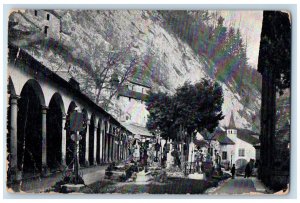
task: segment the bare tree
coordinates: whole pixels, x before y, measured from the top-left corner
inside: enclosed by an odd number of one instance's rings
[[[100,44],[95,46],[90,51],[88,55],[89,59],[94,62],[91,70],[87,70],[89,77],[86,78],[86,80],[92,80],[95,86],[96,91],[95,94],[95,102],[102,105],[107,110],[110,101],[123,86],[125,81],[130,77],[139,60],[137,55],[132,49],[132,42],[126,46],[118,49],[114,47],[110,48],[106,51],[104,44]]]

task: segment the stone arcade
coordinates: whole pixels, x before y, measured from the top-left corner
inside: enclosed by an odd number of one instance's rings
[[[8,51],[8,95],[7,122],[8,176],[8,183],[35,176],[44,175],[48,175],[53,172],[65,169],[66,167],[73,168],[73,143],[68,127],[68,115],[78,106],[84,114],[86,126],[85,130],[81,133],[82,139],[79,144],[78,156],[80,167],[85,167],[117,161],[124,160],[127,156],[127,138],[130,132],[109,114],[93,102],[85,95],[80,92],[78,83],[73,79],[68,82],[57,74],[51,71],[23,50],[11,44],[10,43]]]

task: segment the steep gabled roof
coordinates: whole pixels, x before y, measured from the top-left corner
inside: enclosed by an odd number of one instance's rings
[[[205,140],[201,139],[201,140],[196,139],[192,142],[197,146],[202,147],[208,147],[208,142]]]
[[[248,143],[254,145],[252,144],[256,144],[259,143],[259,139],[255,137],[259,134],[257,133],[256,133],[250,130],[244,129],[237,129],[237,138],[238,138]]]
[[[221,128],[217,127],[213,133],[202,132],[201,134],[204,138],[206,140],[214,140],[218,141],[221,145],[233,145],[236,143],[234,142],[228,137],[227,138],[226,131],[222,130]]]
[[[220,132],[216,134],[216,140],[222,145],[233,145],[236,143],[234,142],[228,137],[227,136],[225,132],[220,133]]]

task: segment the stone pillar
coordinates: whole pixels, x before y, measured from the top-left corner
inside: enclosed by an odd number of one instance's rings
[[[86,143],[85,152],[85,166],[89,166],[89,139],[90,131],[89,129],[90,121],[88,118],[87,122],[87,126],[86,127],[87,131],[86,132],[86,141],[85,145]]]
[[[116,158],[119,162],[120,158],[119,154],[120,150],[120,140],[118,136],[117,140],[116,149]]]
[[[121,159],[124,160],[124,140],[122,140],[121,153]]]
[[[20,175],[18,170],[17,161],[17,115],[18,109],[17,102],[20,97],[16,95],[11,95],[10,100],[10,109],[11,107],[10,116],[11,117],[10,124],[10,165],[9,172],[11,181],[14,181],[20,178],[17,177]]]
[[[105,149],[106,153],[106,158],[105,156],[106,162],[109,162],[110,160],[109,156],[110,157],[109,151],[110,147],[110,133],[109,135],[110,131],[110,125],[108,121],[107,125],[108,123],[106,131],[106,151]]]
[[[119,141],[118,150],[118,154],[119,160],[123,160],[121,158],[121,135],[119,135]]]
[[[106,163],[110,162],[109,161],[109,144],[110,146],[109,141],[109,135],[107,132],[106,137],[106,142],[105,157]]]
[[[113,156],[114,144],[114,137],[112,134],[110,137],[111,146],[110,151],[110,161],[113,162],[114,160]]]
[[[96,154],[97,156],[97,137],[98,137],[97,133],[97,129],[98,127],[96,123],[98,122],[95,122],[94,131],[94,144],[93,159],[93,163],[94,161],[93,165],[97,165]]]
[[[61,152],[62,154],[61,163],[64,168],[66,165],[66,132],[65,128],[66,120],[66,115],[63,115],[62,120],[62,139]]]
[[[102,155],[101,153],[101,159],[102,163],[105,163],[105,158],[104,160],[105,156],[104,154],[105,150],[105,131],[103,127],[102,132],[102,147],[101,151]]]
[[[111,136],[109,133],[107,136],[107,143],[108,141],[107,150],[107,159],[109,163],[111,160],[110,152],[111,146]]]
[[[127,143],[125,146],[124,144],[124,149],[125,147],[124,152],[124,159],[127,159],[129,151],[128,152],[128,147],[129,147]]]
[[[98,142],[100,150],[99,149],[100,153],[99,151],[100,154],[99,155],[100,159],[99,157],[100,161],[101,165],[103,161],[102,158],[102,152],[103,146],[102,145],[103,141],[102,143],[103,135],[103,122],[102,120],[100,127],[100,140]]]
[[[103,142],[104,147],[103,150],[103,159],[104,163],[107,163],[107,134],[105,130],[104,129],[103,139],[104,137]]]
[[[46,129],[46,125],[47,109],[49,109],[45,106],[42,106],[42,174],[45,175],[46,175],[48,170],[47,169],[47,144],[46,140],[47,142],[46,131],[47,133]]]

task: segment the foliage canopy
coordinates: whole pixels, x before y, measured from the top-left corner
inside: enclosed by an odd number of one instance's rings
[[[206,128],[208,131],[213,132],[214,128],[218,126],[220,120],[224,118],[222,111],[222,105],[224,100],[222,87],[218,83],[204,78],[200,82],[193,84],[187,82],[181,87],[177,88],[176,93],[171,96],[161,92],[155,93],[151,92],[147,101],[146,102],[147,109],[149,112],[147,127],[153,133],[159,132],[163,138],[167,139],[169,138],[175,140],[185,139],[196,131],[201,131]],[[183,128],[185,132],[181,132]]]

